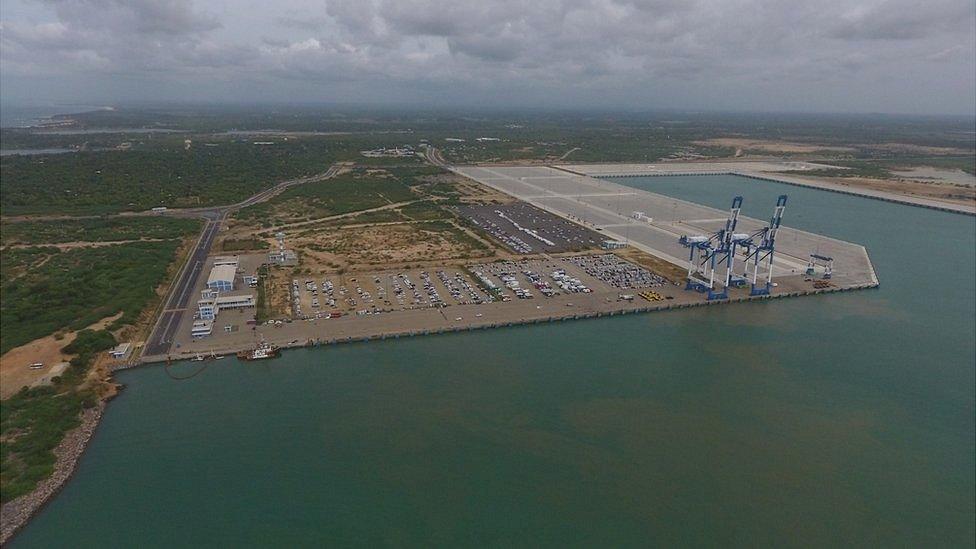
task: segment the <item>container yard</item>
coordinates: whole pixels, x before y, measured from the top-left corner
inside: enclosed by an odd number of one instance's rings
[[[689,259],[687,247],[680,242],[681,236],[713,234],[722,229],[728,219],[728,212],[602,180],[548,167],[526,167],[494,166],[490,167],[453,167],[454,171],[569,220],[574,221],[601,233],[605,238],[623,242],[677,265],[686,265]],[[834,265],[832,280],[834,285],[844,287],[876,285],[878,281],[865,249],[860,245],[790,228],[787,221],[780,229],[772,269],[775,277],[798,276],[805,273],[812,253],[833,257]],[[746,234],[752,234],[762,230],[768,222],[741,216],[738,220],[738,230]],[[635,212],[641,212],[641,219],[635,218]]]

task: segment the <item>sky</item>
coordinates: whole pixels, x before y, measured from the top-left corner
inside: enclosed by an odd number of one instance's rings
[[[6,103],[54,103],[123,104],[131,102],[332,103],[472,107],[647,109],[948,114],[976,114],[976,0],[588,0],[3,0],[0,4],[0,99]]]

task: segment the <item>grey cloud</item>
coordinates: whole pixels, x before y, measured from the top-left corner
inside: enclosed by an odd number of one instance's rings
[[[856,6],[843,12],[840,18],[841,23],[830,32],[831,37],[849,40],[911,40],[924,38],[936,32],[961,31],[972,29],[973,20],[976,16],[976,5],[966,1],[944,0],[933,0],[922,2],[907,0],[888,0],[869,6]]]
[[[183,35],[204,32],[218,28],[220,24],[215,18],[196,11],[191,0],[49,0],[46,2],[53,7],[61,20],[85,25],[92,29],[118,30],[128,33]]]
[[[851,98],[849,108],[870,103],[871,91],[897,109],[891,84],[900,81],[906,104],[918,105],[918,97],[931,97],[932,108],[940,108],[950,95],[960,108],[975,94],[972,73],[976,15],[971,0],[937,0],[921,8],[906,0],[826,0],[816,5],[802,1],[734,0],[287,0],[242,12],[232,0],[213,0],[206,4],[189,0],[41,0],[51,13],[50,18],[5,20],[0,27],[4,72],[26,78],[33,73],[124,76],[133,81],[145,75],[147,85],[164,80],[178,82],[186,76],[204,75],[229,86],[218,94],[250,92],[255,81],[273,90],[276,82],[286,82],[306,101],[339,89],[357,98],[356,91],[403,100],[426,97],[425,90],[466,100],[504,96],[510,101],[550,99],[570,104],[604,98],[644,105],[651,99],[663,106],[683,105],[702,108],[765,107],[760,97],[817,97],[817,88],[836,97],[853,73],[878,82],[873,89],[867,80]],[[823,107],[786,103],[776,108],[814,109]],[[208,81],[200,89],[218,89]],[[232,85],[246,78],[249,86]]]

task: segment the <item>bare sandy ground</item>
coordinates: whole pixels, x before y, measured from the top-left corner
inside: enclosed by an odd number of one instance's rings
[[[715,138],[693,142],[693,144],[704,146],[729,147],[744,150],[758,150],[766,152],[805,153],[812,153],[821,151],[844,152],[852,152],[857,149],[849,147],[830,146],[813,144],[800,143],[785,141],[726,137],[724,138]]]
[[[976,205],[976,188],[929,181],[916,181],[904,179],[883,179],[859,177],[829,177],[806,175],[805,171],[823,169],[831,166],[803,161],[735,161],[730,158],[707,162],[699,162],[640,164],[585,164],[556,166],[560,169],[596,178],[617,176],[666,175],[680,173],[733,173],[762,178],[767,177],[784,182],[814,187],[928,207],[946,208],[964,213],[972,214]]]
[[[959,185],[976,186],[976,176],[970,174],[960,169],[948,169],[925,166],[917,166],[891,171],[895,176],[912,180]]]
[[[77,332],[72,331],[64,334],[63,338],[57,339],[54,334],[46,336],[10,350],[0,358],[0,398],[5,399],[16,393],[24,386],[30,386],[48,376],[60,363],[69,361],[73,355],[61,353],[61,349],[74,341]],[[86,328],[94,330],[102,329],[121,316],[121,312],[113,316],[104,318]],[[44,364],[43,368],[35,370],[30,369],[29,365],[36,362],[40,362]]]
[[[972,206],[976,198],[976,188],[970,187],[962,187],[952,184],[932,182],[925,182],[907,179],[896,180],[858,177],[846,177],[842,178],[810,178],[848,186],[878,190],[901,194],[941,200],[954,203]]]

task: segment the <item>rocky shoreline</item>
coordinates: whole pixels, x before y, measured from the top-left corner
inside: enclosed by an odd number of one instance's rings
[[[54,450],[56,458],[53,474],[37,484],[33,491],[4,504],[0,508],[0,545],[7,543],[30,519],[38,511],[54,496],[59,492],[75,471],[78,461],[88,444],[105,409],[106,401],[101,399],[96,406],[82,411],[79,426],[69,432]]]

